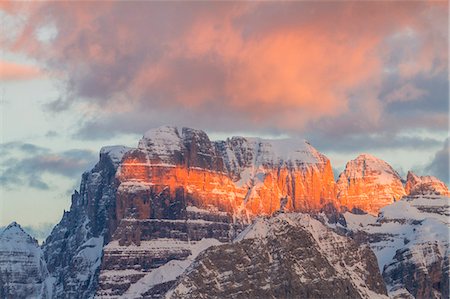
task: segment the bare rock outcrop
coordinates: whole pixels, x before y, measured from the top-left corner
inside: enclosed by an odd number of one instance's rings
[[[388,164],[384,161],[368,154],[361,154],[355,159],[347,163],[345,170],[341,173],[337,182],[337,187],[338,191],[337,196],[341,205],[345,206],[349,209],[358,208],[376,216],[381,208],[392,203],[397,200],[401,199],[406,193],[402,183],[401,178],[395,170]]]

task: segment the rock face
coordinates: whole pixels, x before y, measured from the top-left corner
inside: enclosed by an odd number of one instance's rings
[[[257,215],[271,213],[280,209],[291,211],[316,211],[327,205],[337,205],[334,180],[329,160],[305,141],[282,140],[274,141],[252,138],[234,137],[225,141],[211,142],[205,132],[187,128],[162,127],[147,132],[134,149],[119,146],[103,148],[100,153],[100,161],[92,170],[83,174],[80,191],[73,194],[70,211],[64,213],[63,219],[54,229],[42,247],[50,274],[54,280],[53,297],[64,298],[85,298],[93,295],[104,296],[136,295],[159,296],[172,286],[177,275],[169,275],[145,288],[139,286],[175,263],[179,272],[196,256],[196,248],[219,242],[229,242]]]
[[[97,286],[98,276],[104,243],[108,242],[117,225],[117,219],[115,211],[117,184],[115,177],[116,170],[123,154],[129,149],[120,146],[103,148],[100,152],[100,160],[92,170],[83,174],[79,192],[75,192],[72,196],[72,204],[69,212],[65,212],[61,221],[55,227],[42,247],[50,274],[55,279],[53,294],[54,298],[87,298],[95,293]]]
[[[13,222],[0,234],[0,298],[26,298],[51,297],[51,281],[48,277],[48,273],[43,254],[36,240],[27,234],[17,223]]]
[[[266,140],[255,138],[234,137],[225,141],[211,142],[206,134],[202,131],[184,128],[180,131],[174,127],[162,127],[146,133],[139,143],[138,149],[129,152],[125,155],[117,174],[120,182],[117,205],[117,215],[119,219],[131,216],[139,219],[156,218],[179,218],[187,204],[203,208],[211,206],[239,217],[244,216],[252,217],[263,214],[269,214],[280,209],[280,198],[286,198],[285,209],[292,211],[304,211],[317,210],[329,203],[337,204],[335,198],[335,185],[329,160],[305,141],[281,140]]]
[[[196,248],[205,243],[230,242],[255,215],[271,213],[282,208],[286,210],[317,210],[327,204],[335,204],[335,187],[329,160],[304,141],[271,141],[254,138],[235,137],[226,141],[212,142],[204,132],[188,128],[162,127],[147,132],[139,142],[138,148],[125,153],[116,173],[117,190],[116,205],[117,228],[110,243],[105,246],[96,296],[155,297],[162,296],[174,283],[176,278],[196,255]],[[153,279],[165,272],[161,280]],[[174,273],[169,266],[178,270]]]
[[[113,236],[113,240],[104,247],[104,254],[100,272],[99,283],[96,295],[100,297],[112,297],[123,296],[127,298],[139,298],[145,296],[156,298],[162,297],[169,288],[175,283],[175,279],[187,268],[200,251],[212,245],[216,245],[222,242],[230,242],[242,229],[242,225],[233,222],[232,217],[223,212],[208,210],[203,210],[193,206],[186,206],[183,218],[173,219],[143,219],[125,218],[121,220],[118,228]]]
[[[387,298],[383,280],[377,269],[376,258],[368,247],[360,247],[350,239],[338,235],[310,216],[302,214],[282,214],[268,219],[260,218],[243,232],[233,243],[210,248],[200,254],[190,268],[178,280],[177,285],[168,292],[169,298],[336,298]]]
[[[363,210],[377,213],[380,208],[405,194],[400,178],[388,164],[371,156],[363,155],[348,163],[346,170],[340,177],[337,190],[329,160],[304,140],[267,140],[256,138],[233,137],[224,141],[211,141],[204,132],[188,128],[162,127],[146,132],[136,148],[116,146],[102,148],[99,161],[93,169],[83,174],[79,192],[74,191],[70,211],[66,212],[40,249],[26,237],[20,238],[26,246],[10,258],[1,252],[10,245],[7,233],[0,244],[0,269],[8,269],[14,263],[14,276],[0,276],[0,295],[5,298],[14,283],[14,297],[38,296],[50,298],[162,298],[170,288],[173,294],[192,296],[207,287],[209,294],[221,295],[229,286],[238,298],[243,286],[251,288],[242,296],[323,297],[371,297],[384,292],[369,250],[357,247],[353,241],[330,232],[309,216],[288,214],[293,211],[325,216],[334,228],[345,231],[346,220],[340,213],[342,203],[354,211]],[[385,278],[391,288],[404,289],[411,294],[429,294],[445,287],[445,281],[438,286],[437,270],[441,266],[442,246],[434,247],[423,242],[422,249],[436,257],[438,264],[422,276],[417,291],[410,286],[417,282],[417,276],[408,272],[429,267],[428,258],[424,258],[425,266],[415,262],[420,259],[417,247],[407,247],[411,251],[390,252],[389,259],[382,262]],[[409,193],[440,197],[436,193],[444,194],[443,187],[435,180],[410,174],[407,187]],[[391,243],[376,243],[381,233],[353,229],[355,235],[363,234],[362,239],[370,239],[374,249],[393,248]],[[256,217],[281,213],[272,220],[258,220],[237,242],[231,243]],[[422,205],[419,210],[425,214],[447,213],[442,207]],[[214,285],[206,269],[223,274],[219,277],[223,285]],[[195,259],[194,271],[178,280]],[[385,223],[398,223],[385,217],[376,224],[381,227]],[[208,253],[196,260],[202,250],[215,245]],[[192,294],[182,289],[186,282],[192,286]],[[24,262],[24,256],[35,256],[34,263]],[[263,236],[255,235],[261,225],[266,228]],[[240,267],[227,269],[236,265],[228,261],[232,258],[239,262]],[[405,242],[401,233],[395,242]],[[234,284],[235,276],[244,279]],[[448,274],[448,265],[443,272],[442,277]]]
[[[369,242],[378,259],[379,267],[388,288],[389,293],[392,298],[449,298],[449,264],[450,198],[429,192],[423,194],[411,195],[386,207],[382,208],[378,218],[368,215],[356,215],[348,212],[344,214],[348,228],[354,232],[357,239]]]
[[[337,196],[341,204],[351,209],[356,208],[360,209],[376,216],[381,208],[392,203],[396,200],[401,199],[406,193],[399,175],[391,166],[384,161],[368,154],[361,154],[356,159],[347,163],[345,170],[341,173],[337,182],[337,186],[338,192]]]
[[[409,171],[407,175],[407,179],[406,183],[405,188],[406,193],[410,195],[431,194],[441,195],[446,196],[450,196],[450,193],[446,185],[441,181],[435,177],[431,176],[418,176],[411,171]]]

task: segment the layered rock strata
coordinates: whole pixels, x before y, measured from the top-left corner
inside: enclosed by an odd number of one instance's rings
[[[435,193],[433,188],[426,190],[421,188],[422,192],[418,194],[412,194],[392,204],[381,209],[380,214],[377,218],[367,214],[356,215],[348,212],[344,214],[347,227],[354,232],[354,237],[363,242],[369,242],[377,257],[380,270],[386,283],[391,298],[449,298],[449,262],[450,250],[449,246],[450,216],[450,198]]]
[[[282,213],[269,219],[260,218],[243,232],[233,243],[210,248],[200,254],[189,269],[178,279],[177,283],[168,293],[168,298],[387,298],[383,280],[377,269],[376,257],[367,247],[360,247],[351,239],[338,235],[310,216],[302,214],[286,214]]]
[[[13,222],[0,233],[0,298],[28,298],[51,297],[52,285],[52,281],[49,277],[42,251],[36,240],[26,233],[17,223]]]
[[[381,208],[392,203],[406,195],[401,178],[395,170],[388,164],[384,161],[368,154],[362,154],[355,159],[347,163],[345,169],[340,175],[337,182],[337,197],[341,205],[345,206],[349,209],[357,208],[376,216]]]

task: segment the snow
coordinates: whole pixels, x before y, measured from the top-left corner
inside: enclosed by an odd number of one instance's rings
[[[22,252],[31,252],[36,253],[41,251],[36,240],[33,238],[22,229],[20,225],[15,222],[13,222],[4,229],[0,236],[0,251],[5,252],[13,252],[17,251]]]
[[[348,179],[360,179],[364,178],[368,176],[372,176],[378,184],[383,185],[387,185],[392,184],[393,181],[400,180],[400,177],[396,171],[388,164],[384,161],[372,155],[368,154],[360,154],[356,159],[351,161],[347,163],[344,173]],[[369,175],[367,171],[371,171],[373,175]]]
[[[35,297],[50,298],[53,283],[52,279],[48,279],[48,273],[42,250],[38,245],[37,241],[29,235],[15,221],[4,229],[0,234],[0,273],[9,273],[11,281],[4,282],[11,286],[18,296],[23,295],[30,297]],[[22,283],[17,283],[16,278],[24,275],[28,275],[27,280]]]
[[[348,228],[352,230],[358,230],[362,228],[362,227],[366,227],[371,224],[375,223],[377,219],[378,218],[374,216],[369,214],[362,214],[364,215],[354,214],[349,212],[345,212],[344,215],[347,225]]]
[[[251,137],[233,137],[227,141],[230,148],[226,152],[228,161],[232,162],[236,160],[236,156],[235,151],[239,151],[243,150],[251,152],[253,157],[252,166],[257,169],[261,165],[269,164],[278,165],[281,163],[294,162],[311,164],[324,163],[324,156],[322,155],[305,140],[292,138],[288,139],[272,139],[274,140]],[[232,148],[232,143],[237,140],[242,141],[242,145]]]
[[[431,263],[430,257],[420,257],[421,252],[420,248],[425,245],[437,242],[440,254],[443,255],[448,251],[449,245],[450,221],[448,217],[448,212],[450,208],[449,198],[443,196],[431,199],[426,196],[420,197],[406,197],[401,200],[396,202],[381,209],[379,217],[374,222],[374,217],[370,215],[357,215],[347,212],[344,215],[349,229],[356,231],[359,230],[374,235],[383,235],[384,237],[378,242],[371,243],[371,247],[377,257],[380,270],[382,272],[385,266],[392,263],[397,250],[404,248],[409,248],[419,259],[421,258],[427,263]],[[429,212],[430,207],[440,211],[447,211],[447,213],[437,213]],[[424,211],[420,210],[421,207],[429,208]]]
[[[181,138],[177,127],[169,126],[162,126],[148,131],[144,134],[143,138],[139,141],[138,148],[159,157],[163,160],[167,159],[171,157],[175,151],[181,151],[183,146]]]
[[[260,217],[262,218],[257,218],[252,224],[248,226],[237,236],[233,242],[239,242],[245,239],[255,239],[257,238],[262,239],[266,237],[269,232],[270,226],[269,219]]]
[[[82,270],[76,275],[80,281],[87,280],[91,276],[95,273],[100,266],[103,248],[103,237],[97,237],[95,238],[90,238],[84,243],[80,246],[80,250],[75,257],[78,261],[78,266],[83,266],[79,268]]]
[[[286,223],[292,226],[304,229],[314,238],[318,247],[317,248],[325,259],[336,269],[337,275],[350,280],[355,287],[364,298],[387,298],[386,296],[373,292],[367,287],[365,282],[362,278],[362,274],[369,275],[361,262],[350,266],[345,263],[337,253],[347,246],[348,239],[335,233],[325,226],[319,221],[306,214],[296,213],[283,213],[271,218],[261,217],[256,219],[254,223],[246,228],[233,242],[240,242],[245,239],[261,239],[262,243],[266,237],[271,234],[276,234],[278,229],[283,230]],[[301,263],[295,267],[296,273],[301,277],[305,270],[301,268]],[[357,223],[360,219],[364,224],[366,220],[355,218],[353,222]]]
[[[115,145],[117,146],[105,146],[101,148],[100,153],[101,155],[108,154],[111,159],[113,163],[117,166],[121,161],[125,153],[133,149],[133,148],[120,145]]]
[[[208,206],[208,209],[202,209],[195,206],[186,206],[186,211],[189,212],[205,214],[211,214],[228,215],[228,213],[227,212],[219,211],[217,207],[213,206]]]
[[[255,149],[257,149],[257,159],[261,162],[294,161],[300,161],[306,163],[318,163],[322,162],[319,153],[303,139],[280,139],[272,140],[257,138],[245,138],[250,145]]]
[[[210,247],[222,244],[217,239],[202,239],[201,241],[189,243],[187,247],[192,253],[184,260],[172,260],[148,273],[135,283],[131,285],[129,289],[122,295],[122,298],[132,298],[141,297],[141,294],[144,293],[155,285],[175,280],[179,276],[189,267],[194,260],[201,252]],[[150,243],[143,246],[149,245],[155,242],[149,242]],[[168,245],[172,242],[169,242],[165,245]]]
[[[226,164],[233,169],[240,165],[237,162],[237,154],[243,151],[250,153],[253,158],[248,169],[239,169],[242,179],[238,184],[241,186],[247,184],[251,178],[263,182],[265,174],[264,169],[259,166],[270,165],[277,167],[286,164],[292,165],[320,164],[324,163],[328,160],[306,141],[301,139],[279,139],[273,140],[250,137],[233,137],[224,142],[220,141],[212,142],[208,148],[215,148],[214,143],[224,143],[226,146],[223,155]],[[150,158],[158,157],[161,161],[169,164],[173,164],[172,158],[175,152],[183,152],[184,146],[185,131],[193,132],[200,135],[202,131],[186,128],[182,130],[172,126],[163,126],[147,131],[139,142],[138,148],[148,153]],[[199,152],[198,155],[212,155],[209,153],[203,153]]]

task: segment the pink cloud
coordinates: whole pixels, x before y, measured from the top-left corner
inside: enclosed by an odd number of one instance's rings
[[[115,117],[122,112],[141,114],[162,115],[183,121],[194,126],[211,121],[224,127],[236,126],[300,132],[323,118],[343,118],[355,126],[378,128],[383,117],[384,104],[379,98],[385,78],[384,70],[388,68],[395,71],[401,86],[408,86],[408,80],[422,74],[433,77],[446,70],[448,59],[445,50],[448,37],[440,25],[446,23],[448,3],[404,2],[337,2],[317,3],[295,2],[272,3],[136,2],[132,3],[112,2],[93,3],[45,2],[30,9],[29,21],[20,33],[9,44],[9,48],[43,60],[51,70],[67,74],[67,90],[64,102],[55,103],[55,107],[67,107],[76,102],[88,103],[90,108]],[[53,23],[59,32],[50,45],[43,44],[36,39],[35,29]],[[406,101],[412,94],[412,90],[395,93],[396,101]],[[391,38],[412,31],[415,35],[402,40]]]
[[[41,72],[38,68],[34,66],[26,65],[4,61],[0,61],[0,80],[5,81],[11,81],[28,80],[37,78],[42,76]]]

